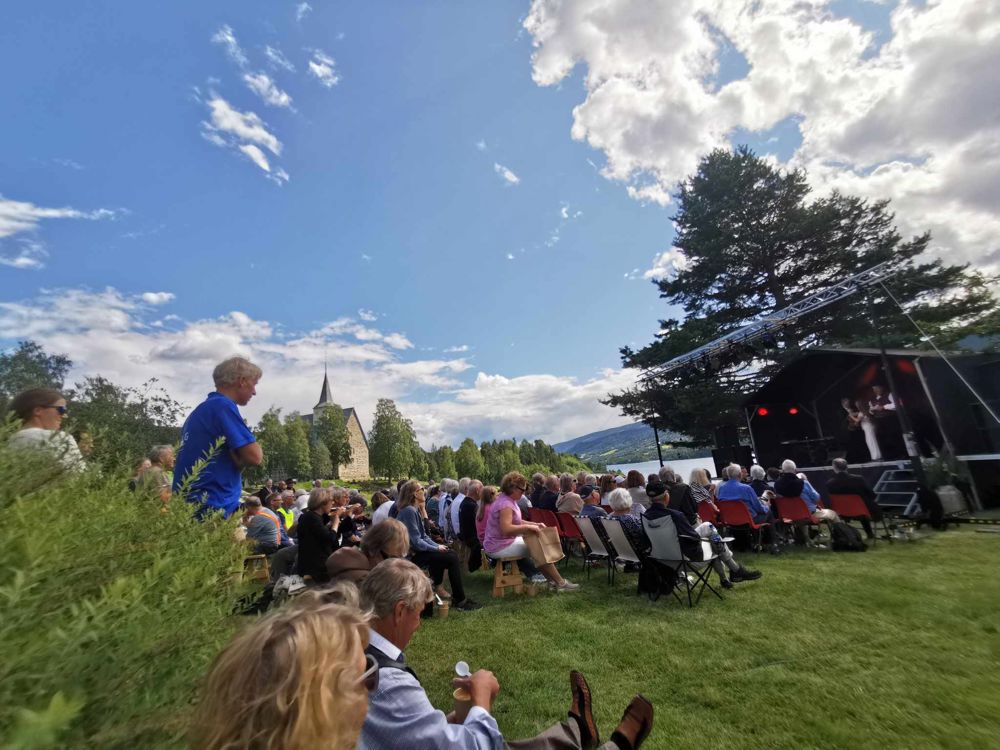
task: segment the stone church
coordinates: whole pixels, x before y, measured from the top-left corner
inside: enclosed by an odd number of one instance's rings
[[[353,407],[342,409],[347,429],[351,452],[351,459],[349,463],[339,466],[339,475],[341,479],[354,481],[370,478],[369,465],[369,450],[367,438],[356,411]],[[327,374],[325,370],[321,393],[317,404],[313,407],[312,414],[307,414],[302,417],[311,424],[326,409],[335,407]]]

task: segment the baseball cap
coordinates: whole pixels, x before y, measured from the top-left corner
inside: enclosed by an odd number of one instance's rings
[[[326,567],[331,581],[345,580],[360,584],[370,571],[368,559],[359,549],[351,547],[345,547],[337,550],[327,558]]]

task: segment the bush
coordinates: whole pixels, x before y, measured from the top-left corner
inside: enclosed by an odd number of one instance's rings
[[[103,476],[95,468],[78,477],[56,477],[41,464],[39,455],[0,450],[0,641],[3,645],[0,667],[0,746],[16,748],[57,747],[169,747],[182,745],[198,682],[238,621],[229,614],[243,590],[235,581],[245,550],[233,541],[234,521],[193,522],[186,504],[174,499],[166,513],[159,512],[159,501],[145,501],[127,490],[125,476]],[[12,427],[0,427],[0,445],[4,444]]]

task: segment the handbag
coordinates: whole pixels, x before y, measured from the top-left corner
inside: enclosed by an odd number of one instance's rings
[[[564,556],[558,532],[555,527],[542,527],[539,534],[528,534],[523,536],[533,562],[537,565],[560,562]]]

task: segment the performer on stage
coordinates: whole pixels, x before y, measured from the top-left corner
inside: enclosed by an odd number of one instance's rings
[[[845,414],[845,422],[846,430],[842,435],[847,457],[848,463],[860,463],[866,460],[867,453],[865,441],[862,429],[862,415],[850,397],[843,397],[840,402]]]
[[[887,412],[895,412],[896,408],[895,402],[892,393],[882,386],[878,385],[872,386],[873,394],[869,404],[870,409],[873,417],[877,419],[887,415]]]
[[[877,435],[877,429],[876,424],[868,405],[865,401],[859,400],[855,403],[859,414],[859,422],[872,461],[882,461],[882,454]]]

